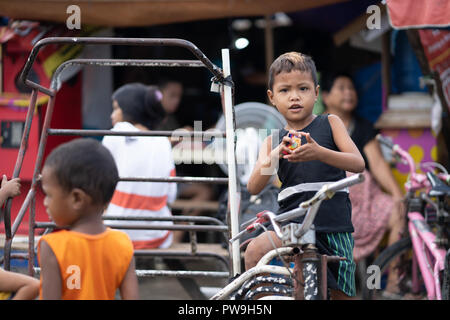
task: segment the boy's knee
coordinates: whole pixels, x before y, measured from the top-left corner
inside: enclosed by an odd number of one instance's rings
[[[257,256],[258,246],[254,238],[248,245],[245,251],[244,256],[245,266],[246,270],[250,269],[256,265],[258,260]]]
[[[257,237],[250,242],[244,254],[245,266],[247,270],[256,265],[263,256],[273,248],[273,246],[269,240],[268,241],[268,236],[271,236],[276,246],[280,246],[279,245],[276,240],[276,236],[273,236],[271,231],[262,234]]]
[[[265,249],[264,240],[259,236],[252,240],[247,247],[247,248],[244,255],[245,263],[246,270],[247,270],[255,266],[262,257],[266,252]]]

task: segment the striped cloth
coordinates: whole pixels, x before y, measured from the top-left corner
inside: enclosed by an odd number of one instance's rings
[[[346,257],[346,261],[330,262],[327,265],[327,284],[328,288],[341,291],[351,297],[356,296],[355,275],[356,265],[353,259],[353,253],[354,241],[351,233],[344,232],[342,233],[316,233],[316,245],[320,253],[332,256]]]
[[[170,141],[165,137],[133,137],[105,136],[102,144],[110,150],[116,162],[120,177],[166,177],[175,176],[175,168]],[[146,182],[119,182],[105,215],[120,216],[171,217],[171,212],[167,205],[176,199],[176,183]],[[135,249],[152,248],[165,248],[171,245],[172,239],[172,232],[165,230],[124,230],[133,242]],[[112,226],[119,224],[137,224],[144,225],[171,224],[171,222],[157,221],[107,221]],[[114,126],[113,131],[138,131],[138,129],[128,122],[119,122]]]

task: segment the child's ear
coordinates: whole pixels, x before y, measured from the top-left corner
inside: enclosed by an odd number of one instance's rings
[[[319,96],[320,90],[320,85],[317,85],[315,89],[316,96],[316,100]]]
[[[83,190],[79,188],[73,188],[71,192],[71,196],[73,208],[76,210],[80,210],[80,209],[84,208],[85,205],[91,201],[91,197]]]
[[[269,99],[270,102],[275,106],[273,102],[273,93],[269,88],[267,91],[267,95]]]

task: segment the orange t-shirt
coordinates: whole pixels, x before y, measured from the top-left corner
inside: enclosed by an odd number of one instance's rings
[[[127,234],[121,231],[108,228],[105,232],[96,235],[92,235],[66,230],[62,230],[42,236],[38,244],[38,260],[40,264],[40,244],[43,239],[47,243],[53,252],[58,262],[62,284],[62,300],[104,300],[108,299],[113,300],[117,289],[120,285],[129,267],[133,254],[133,245]],[[42,300],[42,282],[41,280],[40,293],[40,297]]]

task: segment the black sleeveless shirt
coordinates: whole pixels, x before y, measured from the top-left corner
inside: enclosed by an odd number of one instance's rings
[[[295,162],[290,162],[285,159],[281,158],[279,163],[278,176],[282,184],[280,192],[286,188],[304,183],[323,182],[337,181],[346,177],[345,171],[319,161]],[[354,232],[351,220],[351,203],[347,192],[336,192],[332,199],[322,201],[314,222],[315,228],[317,232]],[[321,146],[335,151],[339,151],[334,141],[327,113],[316,117],[311,123],[300,131],[308,133]],[[313,191],[309,191],[294,194],[279,202],[280,207],[278,214],[285,212],[298,207],[300,203],[311,198],[317,192]],[[279,143],[288,132],[283,128],[279,134]],[[302,136],[302,145],[307,143],[306,138]],[[304,216],[294,221],[301,223],[304,217]]]

